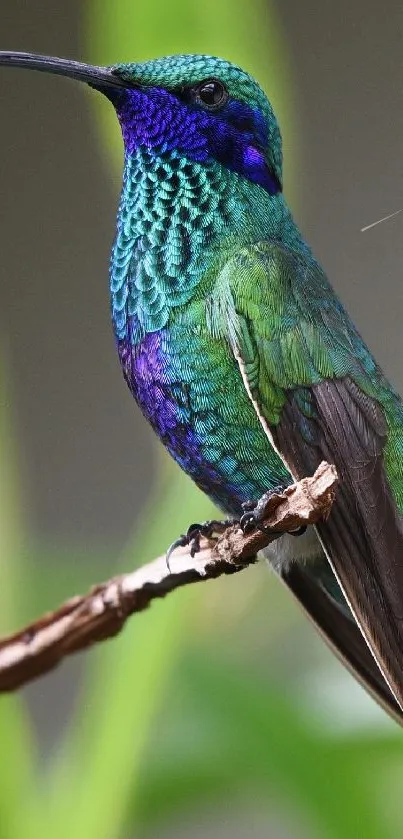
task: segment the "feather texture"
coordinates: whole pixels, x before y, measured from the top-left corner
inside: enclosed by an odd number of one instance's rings
[[[109,92],[121,124],[125,148],[125,172],[110,274],[112,317],[121,364],[127,382],[140,407],[173,457],[226,513],[241,514],[243,501],[256,501],[265,490],[312,472],[323,457],[336,465],[342,482],[329,520],[318,527],[319,542],[314,547],[309,566],[295,565],[300,553],[287,538],[278,549],[276,568],[335,650],[395,717],[401,717],[382,672],[399,703],[403,704],[403,407],[359,336],[297,228],[282,194],[282,158],[280,133],[271,106],[260,87],[246,73],[228,62],[206,56],[176,56],[142,64],[117,65],[111,70],[129,86]],[[225,106],[212,110],[191,92],[205,79],[216,80],[226,88]],[[323,574],[329,560],[336,573]],[[365,646],[362,631],[374,657]]]
[[[279,247],[262,243],[234,258],[224,271],[227,303],[230,307],[228,339],[249,383],[250,394],[262,424],[288,469],[296,479],[310,474],[323,458],[336,465],[340,476],[340,487],[329,519],[316,527],[322,544],[367,642],[398,702],[403,706],[403,525],[401,512],[403,476],[403,463],[390,456],[390,433],[399,452],[403,445],[403,407],[346,315],[319,266]],[[255,282],[253,297],[245,295],[245,271]],[[269,302],[271,317],[262,314]]]

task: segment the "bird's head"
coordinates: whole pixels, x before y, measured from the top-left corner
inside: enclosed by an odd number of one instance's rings
[[[240,68],[222,59],[200,55],[183,55],[162,58],[142,63],[116,65],[111,70],[114,75],[130,85],[123,94],[113,96],[127,147],[143,143],[149,147],[164,151],[175,150],[178,154],[203,162],[214,160],[264,187],[272,193],[281,190],[281,138],[277,122],[267,97],[254,79]]]
[[[250,75],[232,63],[218,58],[201,55],[183,55],[166,57],[141,63],[116,64],[109,68],[97,67],[67,60],[22,53],[0,52],[0,64],[27,67],[68,76],[83,81],[104,93],[114,104],[122,129],[126,152],[130,154],[142,146],[157,154],[173,153],[206,164],[216,161],[228,169],[261,186],[271,194],[281,191],[282,177],[282,155],[280,130],[271,106],[262,89]]]

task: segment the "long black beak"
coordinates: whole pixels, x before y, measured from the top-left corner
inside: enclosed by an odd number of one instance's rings
[[[25,68],[65,76],[77,80],[85,82],[91,86],[106,92],[107,89],[116,88],[125,88],[129,87],[128,83],[114,74],[113,70],[105,67],[91,65],[71,60],[20,52],[6,51],[0,51],[0,65]]]

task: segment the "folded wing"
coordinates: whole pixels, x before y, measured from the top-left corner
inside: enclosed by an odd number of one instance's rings
[[[403,505],[403,407],[364,344],[335,295],[324,274],[312,257],[292,253],[276,245],[264,242],[239,251],[221,271],[209,308],[211,330],[226,335],[238,362],[243,381],[267,435],[295,479],[311,474],[323,459],[336,465],[340,478],[340,485],[329,519],[317,526],[318,535],[352,612],[374,658],[399,705],[403,709],[403,525],[401,512]],[[375,678],[361,645],[361,669],[368,684]],[[350,665],[359,672],[355,640],[350,636]],[[347,641],[342,639],[338,646],[347,646]]]

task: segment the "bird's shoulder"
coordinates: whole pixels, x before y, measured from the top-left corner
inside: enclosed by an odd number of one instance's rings
[[[224,335],[247,356],[256,355],[265,360],[266,374],[280,386],[286,388],[304,384],[312,384],[325,377],[342,376],[352,369],[359,355],[364,367],[370,363],[370,356],[348,315],[339,301],[322,268],[310,254],[289,250],[280,243],[265,241],[237,249],[217,273],[214,285],[206,301],[209,328],[213,334]]]

